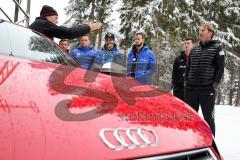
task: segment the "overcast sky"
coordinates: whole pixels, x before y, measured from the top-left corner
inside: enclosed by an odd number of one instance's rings
[[[49,5],[53,7],[58,13],[59,17],[59,24],[63,24],[67,17],[66,17],[64,9],[68,4],[68,1],[70,0],[31,0],[31,4],[30,19],[30,23],[32,23],[34,21],[35,17],[39,16],[40,12],[41,9],[43,5]],[[14,8],[15,6],[13,1],[11,0],[0,0],[0,6],[9,16],[9,17],[13,19],[14,17]],[[22,0],[21,6],[22,6],[24,10],[26,10],[27,4],[26,5],[27,0]],[[0,18],[5,19],[7,19],[1,11],[0,12]],[[24,19],[21,13],[19,21],[20,20]]]

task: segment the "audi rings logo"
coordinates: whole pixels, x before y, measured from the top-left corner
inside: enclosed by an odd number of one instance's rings
[[[147,128],[143,128],[142,127],[138,128],[114,128],[116,129],[109,128],[105,128],[100,130],[99,135],[104,143],[105,145],[114,150],[119,151],[125,148],[132,149],[133,149],[137,147],[158,146],[159,142],[159,139],[157,135],[153,130]],[[114,144],[114,142],[116,143],[117,141],[117,144]]]

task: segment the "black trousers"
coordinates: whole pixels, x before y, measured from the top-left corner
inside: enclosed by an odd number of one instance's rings
[[[214,87],[186,87],[185,90],[185,96],[184,94],[185,102],[188,103],[197,113],[199,109],[199,105],[200,105],[202,110],[203,116],[206,122],[207,122],[211,129],[214,136],[215,136],[215,112],[214,108],[215,102],[215,90],[212,88]]]
[[[183,101],[184,101],[184,87],[178,86],[174,86],[173,93],[173,95],[177,97]]]

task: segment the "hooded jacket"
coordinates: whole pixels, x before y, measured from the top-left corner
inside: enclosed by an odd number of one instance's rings
[[[128,64],[127,67],[129,76],[134,76],[139,82],[149,84],[151,83],[151,79],[154,74],[156,71],[157,64],[156,59],[156,57],[152,50],[145,44],[141,49],[136,58],[134,51],[136,47],[137,46],[133,46],[128,55],[128,61],[127,59]],[[135,62],[135,71],[131,70]]]
[[[84,47],[80,45],[80,47],[76,49],[71,52],[72,57],[76,58],[79,63],[81,64],[82,68],[86,69],[90,69],[92,65],[94,62],[94,60],[96,52],[93,47],[94,46],[90,44],[89,46],[85,47]]]
[[[125,66],[125,61],[123,53],[122,55],[121,53],[119,49],[118,49],[116,44],[114,44],[114,47],[110,50],[106,50],[106,46],[104,44],[104,47],[102,49],[98,50],[95,58],[95,62],[100,65],[102,66],[104,64],[108,62],[113,62],[119,64],[123,66]]]

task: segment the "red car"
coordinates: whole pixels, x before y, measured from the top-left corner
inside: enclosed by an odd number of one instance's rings
[[[102,160],[111,159],[123,159],[194,160],[218,160],[222,159],[214,142],[210,128],[190,107],[164,90],[148,85],[142,85],[130,78],[99,73],[82,69],[76,61],[70,57],[53,42],[44,36],[24,27],[0,20],[0,104],[0,160],[54,160],[74,160],[79,159],[83,160],[98,159]]]

